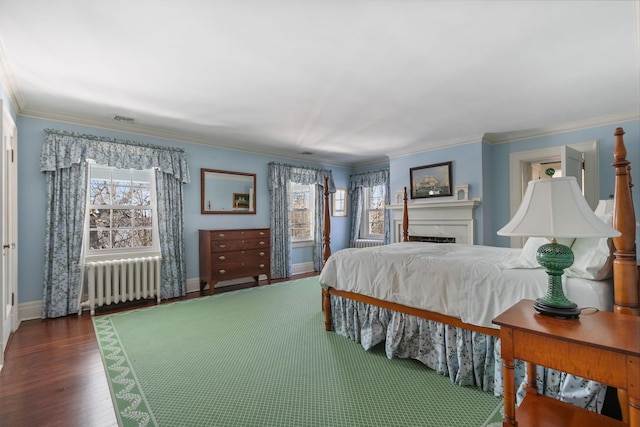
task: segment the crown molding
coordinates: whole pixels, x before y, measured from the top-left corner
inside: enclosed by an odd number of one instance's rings
[[[640,112],[635,112],[622,115],[610,116],[601,117],[587,120],[568,123],[562,125],[556,126],[525,130],[494,133],[485,133],[482,138],[482,141],[489,144],[498,144],[507,143],[537,137],[549,136],[549,135],[574,131],[618,123],[640,119]]]

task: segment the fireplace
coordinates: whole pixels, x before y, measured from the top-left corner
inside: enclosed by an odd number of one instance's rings
[[[410,242],[418,242],[441,243],[456,243],[456,237],[427,236],[421,236],[409,235],[408,238]]]
[[[474,244],[474,230],[473,209],[480,204],[480,200],[450,200],[448,201],[408,202],[408,208],[409,224],[408,235],[417,238],[421,236],[430,239],[452,241],[461,244]],[[393,204],[388,207],[392,212],[393,242],[402,242],[402,226],[403,204]]]

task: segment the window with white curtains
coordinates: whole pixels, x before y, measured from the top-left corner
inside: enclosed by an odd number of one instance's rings
[[[376,185],[363,188],[363,204],[360,234],[359,238],[366,239],[376,239],[383,240],[385,228],[385,185]]]
[[[153,253],[160,253],[160,248],[158,232],[155,173],[153,169],[138,170],[117,168],[91,163],[89,169],[89,184],[87,188],[87,202],[85,219],[84,248],[84,258],[93,260],[104,259],[115,255],[144,256]]]

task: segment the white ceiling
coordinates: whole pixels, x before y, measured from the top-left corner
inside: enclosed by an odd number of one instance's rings
[[[494,142],[514,137],[640,117],[640,7],[638,1],[495,1],[219,0],[203,1],[115,0],[0,0],[0,69],[4,75],[3,83],[21,114],[159,136],[174,139],[345,166],[370,164],[395,156],[482,139]],[[135,119],[133,125],[114,121],[116,115]]]

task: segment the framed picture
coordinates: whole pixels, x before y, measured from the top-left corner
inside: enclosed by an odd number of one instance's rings
[[[336,189],[336,191],[332,196],[332,216],[341,217],[347,216],[347,189]]]
[[[410,168],[411,199],[452,196],[451,175],[452,162],[445,162],[423,166]]]
[[[247,193],[233,193],[233,198],[232,205],[233,209],[248,210],[249,208],[249,194]]]

